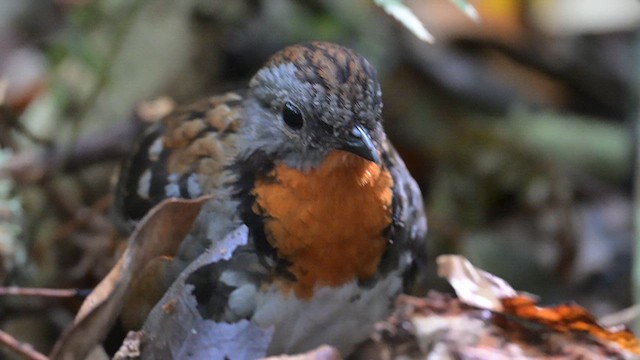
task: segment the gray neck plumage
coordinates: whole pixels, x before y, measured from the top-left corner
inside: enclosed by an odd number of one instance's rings
[[[249,97],[244,101],[243,108],[245,112],[243,117],[244,121],[242,125],[243,129],[239,132],[241,135],[238,146],[239,149],[245,149],[238,155],[242,159],[247,159],[251,157],[256,153],[263,153],[266,158],[273,162],[284,162],[287,166],[301,170],[307,170],[320,166],[330,149],[322,149],[313,147],[293,140],[281,142],[273,140],[284,137],[282,132],[276,125],[269,126],[269,122],[283,121],[277,117],[274,117],[273,113],[266,109],[254,98]]]

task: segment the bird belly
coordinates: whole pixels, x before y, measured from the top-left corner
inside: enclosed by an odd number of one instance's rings
[[[274,327],[274,335],[268,351],[270,355],[299,353],[311,350],[323,344],[334,346],[345,356],[354,350],[355,345],[365,340],[369,335],[375,323],[386,318],[392,309],[393,301],[402,288],[402,279],[397,270],[378,280],[373,286],[362,287],[355,280],[339,287],[321,287],[316,289],[313,298],[306,300],[298,298],[292,294],[283,293],[276,283],[257,294],[257,306],[251,321],[263,328]]]

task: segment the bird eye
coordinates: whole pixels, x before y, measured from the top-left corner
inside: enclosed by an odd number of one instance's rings
[[[304,121],[302,113],[298,107],[289,102],[286,102],[283,108],[282,112],[282,116],[285,123],[291,128],[297,130],[302,128]]]

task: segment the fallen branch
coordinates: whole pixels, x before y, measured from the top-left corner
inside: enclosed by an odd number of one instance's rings
[[[0,344],[4,345],[5,347],[22,356],[23,358],[31,360],[48,360],[48,357],[37,351],[29,344],[21,342],[16,339],[12,336],[7,333],[0,330]]]
[[[10,295],[19,296],[29,296],[52,297],[64,298],[67,297],[86,297],[91,290],[85,289],[62,289],[40,288],[7,287],[0,287],[0,296],[6,296]]]

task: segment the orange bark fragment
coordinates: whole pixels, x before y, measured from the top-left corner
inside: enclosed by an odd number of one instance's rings
[[[526,296],[520,295],[510,298],[505,298],[501,299],[504,308],[503,313],[509,315],[513,315],[519,318],[545,325],[554,330],[560,332],[585,332],[598,339],[617,343],[620,347],[640,355],[640,342],[631,331],[625,329],[621,330],[613,330],[607,329],[598,324],[594,316],[584,308],[576,304],[565,304],[553,307],[540,307],[536,306],[536,302],[533,298]]]

